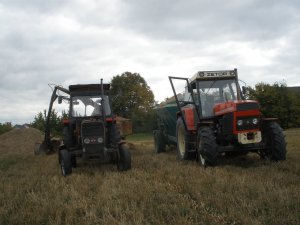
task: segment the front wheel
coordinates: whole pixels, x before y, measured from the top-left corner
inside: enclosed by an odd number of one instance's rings
[[[262,157],[265,158],[269,159],[273,161],[281,161],[286,159],[286,146],[285,137],[283,133],[282,129],[278,123],[276,122],[270,122],[265,125],[263,129],[263,139],[265,146],[266,150],[262,151]]]
[[[68,150],[64,149],[59,152],[60,165],[61,167],[61,172],[64,177],[72,173],[72,166],[71,155]]]
[[[199,129],[198,134],[198,149],[197,147],[198,160],[199,164],[205,167],[208,166],[212,166],[216,165],[216,164],[218,153],[216,141],[214,133],[212,129],[208,127],[203,127]]]
[[[126,145],[127,144],[121,144],[119,147],[119,158],[117,163],[117,167],[119,171],[125,171],[131,169],[131,155]]]

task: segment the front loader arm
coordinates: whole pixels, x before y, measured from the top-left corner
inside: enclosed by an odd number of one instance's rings
[[[52,147],[50,135],[51,131],[50,119],[52,111],[53,104],[57,98],[58,97],[57,92],[57,90],[61,91],[67,94],[70,94],[69,90],[66,89],[62,87],[56,85],[52,93],[48,110],[45,127],[45,132],[44,141],[42,144],[44,149],[49,150],[47,151],[52,151],[53,149],[53,145]]]

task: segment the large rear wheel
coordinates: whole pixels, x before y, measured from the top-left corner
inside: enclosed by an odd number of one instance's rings
[[[267,159],[269,159],[273,161],[281,161],[286,159],[286,146],[285,137],[281,127],[280,126],[277,122],[270,122],[265,125],[263,129],[263,139],[266,149],[260,153],[262,153],[262,158]]]
[[[186,131],[184,126],[183,121],[181,117],[179,117],[177,121],[176,130],[177,151],[178,159],[180,160],[184,160],[188,158],[188,141]]]
[[[216,141],[214,133],[212,129],[208,127],[201,127],[198,132],[198,149],[197,147],[198,160],[199,164],[205,167],[208,166],[212,166],[216,165],[218,153]]]

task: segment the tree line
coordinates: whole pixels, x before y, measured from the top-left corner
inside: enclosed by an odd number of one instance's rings
[[[248,99],[252,99],[257,100],[260,104],[262,114],[267,117],[274,117],[278,118],[280,125],[285,128],[300,127],[300,87],[298,91],[294,89],[287,87],[286,82],[277,82],[272,85],[265,83],[260,83],[256,84],[254,88],[248,87],[246,97]]]
[[[13,129],[12,124],[11,122],[7,122],[5,123],[0,123],[0,135],[9,131]]]

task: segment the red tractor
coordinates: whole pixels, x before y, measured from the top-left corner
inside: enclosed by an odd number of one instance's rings
[[[201,71],[195,74],[191,79],[176,77],[169,77],[170,82],[173,90],[176,103],[165,105],[156,109],[159,118],[158,129],[154,131],[155,147],[157,153],[164,151],[166,144],[176,144],[178,153],[178,158],[182,160],[193,157],[198,159],[199,163],[204,166],[212,166],[216,164],[217,158],[220,154],[224,154],[228,156],[234,156],[246,154],[250,152],[258,153],[262,158],[277,161],[286,159],[286,144],[284,135],[282,129],[278,123],[276,118],[266,118],[262,115],[257,101],[249,100],[244,100],[245,87],[242,92],[238,81],[237,69],[226,71]],[[178,94],[175,89],[178,82],[184,82],[185,90],[184,94]]]

